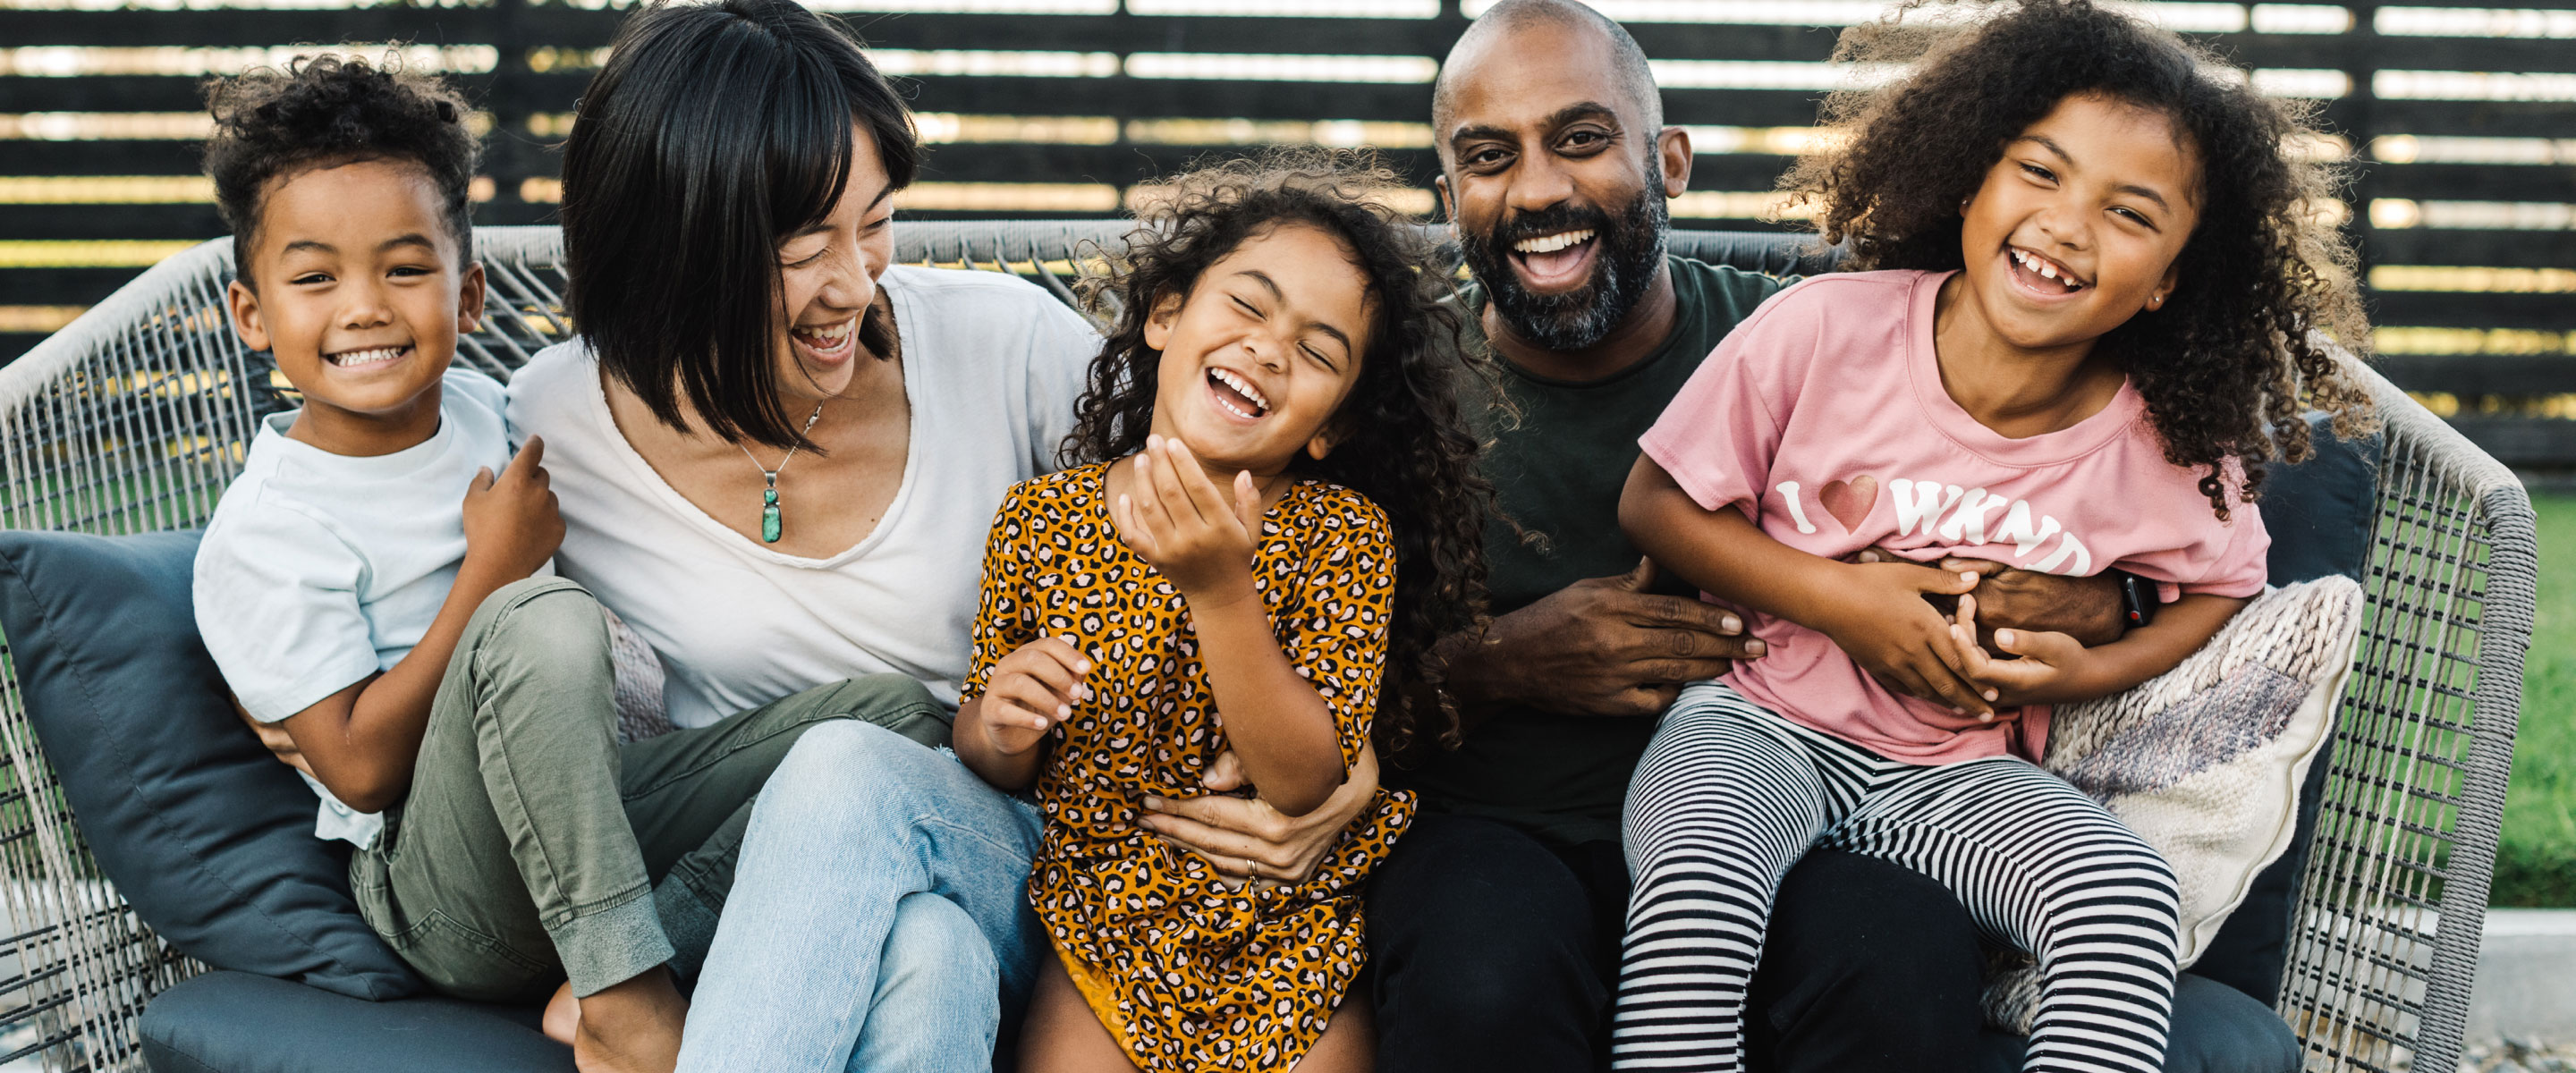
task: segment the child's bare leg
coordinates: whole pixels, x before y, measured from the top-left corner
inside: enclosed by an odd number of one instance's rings
[[[576,1068],[583,1073],[669,1073],[676,1065],[687,1008],[666,969],[658,967],[577,1000],[579,1018],[572,1038]]]
[[[1310,1050],[1291,1067],[1294,1073],[1372,1073],[1376,1042],[1372,1003],[1367,993],[1355,986],[1347,991],[1341,1003],[1332,1014],[1325,1031]]]
[[[1029,1010],[1019,1042],[1018,1069],[1038,1073],[1139,1073],[1109,1029],[1102,1025],[1070,979],[1056,953],[1050,950],[1032,995]]]

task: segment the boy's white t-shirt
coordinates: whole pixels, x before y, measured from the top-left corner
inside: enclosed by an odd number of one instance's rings
[[[196,557],[192,595],[197,626],[220,671],[248,714],[264,723],[276,723],[396,663],[418,643],[447,598],[466,548],[460,503],[479,469],[503,470],[510,458],[501,385],[479,372],[452,368],[445,374],[439,428],[428,441],[392,454],[364,458],[333,454],[285,436],[296,412],[271,415],[252,439],[241,471],[218,504]],[[306,775],[321,801],[315,834],[369,848],[383,827],[381,815],[351,809]]]
[[[784,555],[727,527],[672,489],[628,443],[609,410],[597,361],[580,339],[548,347],[511,379],[509,416],[515,439],[540,435],[568,531],[555,565],[612,609],[659,654],[665,669],[664,708],[675,727],[698,727],[821,684],[870,673],[902,673],[924,683],[941,702],[954,707],[969,660],[983,547],[1003,495],[1016,482],[1051,471],[1099,338],[1087,321],[1037,286],[1004,273],[895,266],[880,278],[894,308],[912,428],[901,485],[874,529],[854,546],[824,559]],[[797,526],[800,508],[836,493],[800,477],[801,458],[778,479],[785,527]],[[760,503],[748,498],[734,507],[756,519]]]

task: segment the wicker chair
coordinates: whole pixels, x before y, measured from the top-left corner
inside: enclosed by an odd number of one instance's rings
[[[2367,374],[2388,419],[2364,586],[2370,603],[2356,671],[2341,710],[2314,849],[2306,867],[2279,1010],[2304,1040],[2312,1069],[2452,1069],[2462,1040],[2505,790],[2534,601],[2536,555],[2533,510],[2514,476],[2375,374]],[[230,273],[230,242],[212,241],[168,259],[0,372],[0,526],[120,534],[201,526],[239,465],[257,417],[294,403],[262,356],[245,351],[226,326],[222,295]],[[38,1054],[55,1071],[138,1066],[136,1020],[153,994],[205,968],[164,945],[102,879],[30,728],[13,669],[0,660],[0,909],[12,934],[0,942],[0,1065]],[[483,329],[462,343],[460,358],[500,378],[568,330],[560,309],[560,238],[553,228],[484,228],[477,239],[491,285]],[[1061,295],[1085,244],[1115,242],[1120,224],[1090,222],[906,223],[897,228],[902,260],[1017,272]],[[1677,232],[1675,251],[1783,273],[1819,269],[1778,236]]]

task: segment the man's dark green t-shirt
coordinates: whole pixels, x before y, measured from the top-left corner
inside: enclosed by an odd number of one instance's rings
[[[1616,505],[1639,450],[1638,441],[1722,337],[1789,280],[1678,257],[1668,258],[1678,306],[1674,331],[1654,353],[1606,378],[1578,383],[1542,378],[1498,358],[1497,379],[1519,411],[1518,423],[1487,416],[1481,431],[1489,445],[1482,468],[1495,487],[1499,508],[1542,542],[1525,541],[1498,519],[1486,531],[1492,614],[1515,611],[1580,580],[1627,573],[1642,556],[1618,526]],[[1496,711],[1466,732],[1461,748],[1390,774],[1389,783],[1418,790],[1433,810],[1492,816],[1557,845],[1618,838],[1620,812],[1631,774],[1656,726],[1656,719],[1571,716],[1515,706]],[[1483,347],[1481,288],[1466,287],[1466,346]],[[1662,577],[1657,591],[1688,595],[1690,586]]]

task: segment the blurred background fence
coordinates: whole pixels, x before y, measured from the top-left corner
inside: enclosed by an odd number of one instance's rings
[[[2499,458],[2544,481],[2576,480],[2576,0],[2526,0],[2549,8],[2147,2],[2132,9],[2217,46],[2269,93],[2319,100],[2335,138],[2300,150],[2349,157],[2360,176],[2337,210],[2360,237],[2385,370]],[[205,75],[282,62],[311,42],[400,50],[407,64],[450,74],[468,87],[490,136],[485,175],[475,183],[478,223],[550,223],[558,195],[556,145],[627,4],[616,0],[0,0],[0,361],[12,358],[162,255],[223,232],[194,159],[206,127],[197,84]],[[913,217],[1114,215],[1129,187],[1205,154],[1282,141],[1376,146],[1423,186],[1417,210],[1432,211],[1429,85],[1450,42],[1490,0],[819,0],[860,32],[883,69],[908,80],[931,151],[923,181],[899,200]],[[1838,28],[1876,16],[1879,0],[1592,0],[1634,33],[1655,63],[1671,122],[1690,126],[1697,154],[1691,192],[1673,206],[1678,227],[1778,228],[1772,180],[1813,137],[1817,98],[1861,74],[1826,64]]]

